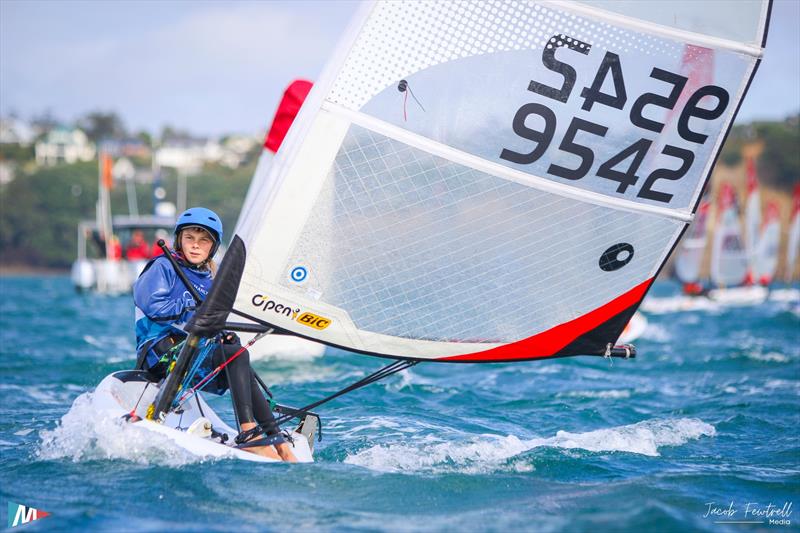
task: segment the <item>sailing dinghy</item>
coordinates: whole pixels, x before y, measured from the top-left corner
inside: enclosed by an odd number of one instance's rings
[[[202,342],[224,329],[291,334],[393,362],[336,393],[278,417],[280,423],[311,416],[309,411],[338,396],[421,362],[479,363],[516,362],[580,355],[630,358],[634,347],[615,344],[693,217],[717,155],[759,63],[766,37],[769,1],[731,1],[679,3],[584,2],[378,2],[365,4],[318,82],[314,86],[269,169],[269,175],[244,212],[208,297],[185,329],[190,334],[171,371],[145,410],[144,417],[173,431],[183,431],[173,414],[186,390],[184,380],[202,352]],[[698,68],[713,69],[712,82],[696,86],[680,73],[687,54],[707,57],[710,49],[716,61],[698,61]]]
[[[797,259],[800,254],[800,183],[794,186],[792,201],[792,210],[787,240],[784,273],[785,282],[791,282],[797,269]]]
[[[768,294],[767,288],[756,285],[745,285],[749,267],[748,255],[744,244],[739,216],[739,209],[735,191],[729,184],[723,183],[719,195],[717,225],[712,243],[711,266],[711,279],[716,287],[707,294],[711,300],[723,305],[752,305],[764,302]]]
[[[761,205],[761,198],[754,157],[748,157],[746,164],[746,175],[747,185],[744,215],[744,241],[748,264],[748,269],[745,281],[745,285],[751,285],[757,282],[758,277],[755,271],[759,258],[760,234],[762,222]]]
[[[774,279],[777,270],[779,258],[779,251],[781,235],[780,212],[777,202],[773,201],[768,203],[757,245],[755,261],[753,269],[755,281],[764,287],[768,287]]]

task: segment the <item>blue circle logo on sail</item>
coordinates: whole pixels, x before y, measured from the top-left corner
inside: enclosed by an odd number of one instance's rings
[[[301,283],[306,280],[307,276],[307,269],[302,266],[295,266],[291,271],[290,276],[292,281],[296,283]]]

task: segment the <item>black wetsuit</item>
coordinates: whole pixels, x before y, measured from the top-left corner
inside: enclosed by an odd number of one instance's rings
[[[249,352],[245,350],[231,362],[203,388],[221,394],[226,390],[230,390],[235,414],[240,427],[244,423],[258,423],[263,428],[268,436],[280,443],[280,432],[268,402],[260,390],[250,365]],[[212,369],[222,364],[241,348],[240,342],[218,344],[210,358],[210,365],[204,365]],[[154,367],[145,369],[158,380],[165,378],[168,362],[159,362]],[[171,341],[165,340],[153,349],[159,354],[166,347],[165,353],[171,346]],[[164,345],[164,341],[170,344]]]

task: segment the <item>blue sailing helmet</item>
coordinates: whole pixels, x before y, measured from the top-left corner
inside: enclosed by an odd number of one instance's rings
[[[180,231],[185,228],[191,226],[200,227],[208,231],[214,240],[214,245],[209,255],[209,259],[213,258],[220,244],[223,237],[223,226],[221,220],[217,214],[209,209],[201,207],[195,207],[187,210],[180,215],[177,221],[174,232],[175,238],[175,246],[176,250],[180,251]]]

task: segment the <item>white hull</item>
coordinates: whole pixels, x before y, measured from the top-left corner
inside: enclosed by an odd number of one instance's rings
[[[707,296],[691,296],[682,294],[663,298],[649,297],[644,300],[641,306],[642,311],[656,314],[695,311],[716,311],[726,307],[758,305],[765,302],[770,294],[766,287],[757,286],[736,287],[710,290]]]
[[[765,302],[769,292],[767,288],[756,285],[751,286],[735,287],[720,289],[714,289],[709,292],[708,296],[710,300],[726,306],[739,306],[756,305]]]
[[[792,288],[784,288],[782,289],[775,289],[770,291],[769,296],[769,301],[779,302],[800,303],[800,289]]]
[[[232,457],[249,461],[264,462],[277,462],[277,461],[238,449],[231,446],[238,431],[221,420],[199,394],[184,404],[184,411],[180,416],[172,412],[162,424],[146,420],[135,421],[134,426],[142,430],[160,434],[168,438],[179,447],[196,456],[206,458]],[[136,414],[144,419],[145,411],[155,397],[158,390],[156,385],[146,380],[142,371],[121,371],[107,376],[98,386],[93,396],[92,402],[97,411],[111,418],[121,418],[136,408]],[[229,437],[224,445],[219,439],[205,438],[186,432],[192,423],[203,416],[210,421],[215,431]],[[293,450],[299,462],[313,462],[313,456],[306,437],[293,431]]]
[[[73,284],[78,290],[96,292],[100,294],[117,295],[131,292],[133,284],[148,261],[137,261],[94,259],[81,259],[72,264],[71,277]]]
[[[649,297],[644,300],[641,306],[642,310],[649,313],[657,314],[681,312],[696,311],[714,311],[720,309],[720,303],[711,300],[704,296],[688,296],[683,294],[669,297]]]

